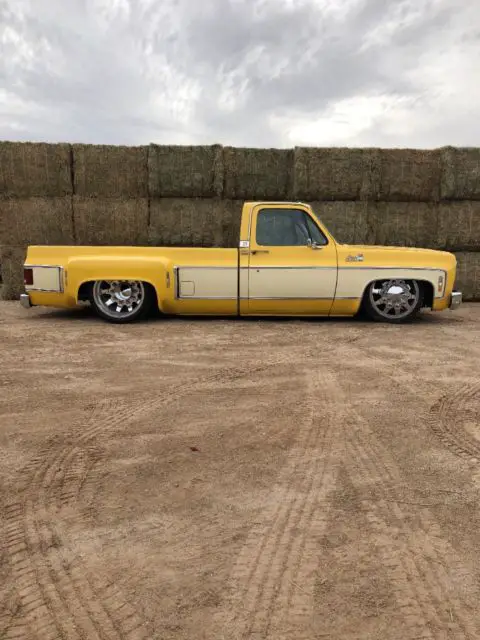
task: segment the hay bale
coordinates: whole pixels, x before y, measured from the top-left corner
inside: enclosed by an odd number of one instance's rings
[[[38,197],[60,197],[72,194],[73,188],[71,170],[71,150],[69,144],[23,143],[0,142],[0,195],[4,196],[21,198]]]
[[[294,154],[294,198],[308,201],[321,200],[372,200],[378,189],[379,175],[378,152],[374,149],[336,148],[308,148],[296,147]]]
[[[0,262],[2,289],[2,298],[5,300],[14,300],[19,299],[20,294],[24,292],[23,275],[23,267],[26,256],[26,247],[6,246],[0,246]]]
[[[436,248],[437,242],[437,221],[438,213],[437,206],[433,203],[427,203],[417,202],[413,203],[405,202],[379,202],[370,212],[370,219],[369,223],[374,231],[374,245]]]
[[[457,259],[457,275],[455,288],[462,291],[465,301],[480,301],[480,252],[460,252],[455,254]]]
[[[159,199],[151,201],[150,210],[149,244],[155,246],[206,247],[238,247],[242,206],[242,202],[238,201],[211,199],[183,199]]]
[[[0,199],[0,245],[56,244],[61,245],[74,243],[71,197],[51,198],[36,197],[27,199]]]
[[[370,216],[370,210],[376,206],[373,203],[348,201],[316,201],[310,203],[316,215],[332,234],[337,241],[344,244],[369,244],[374,242],[374,235],[369,224]]]
[[[135,199],[105,198],[98,199],[74,196],[73,201],[73,210],[74,224],[77,244],[84,245],[146,245],[148,236],[148,226],[149,206],[147,198]]]
[[[391,201],[438,202],[440,194],[441,170],[441,157],[439,151],[429,151],[409,149],[378,149],[378,158],[380,179],[377,192],[371,195],[381,201]]]
[[[441,203],[439,207],[438,223],[437,244],[438,248],[445,249],[449,251],[476,251],[480,250],[480,201],[463,201],[453,202]]]
[[[204,146],[162,146],[153,144],[149,146],[148,157],[148,171],[149,193],[152,198],[166,197],[170,198],[181,197],[190,198],[201,197],[208,198],[222,195],[223,184],[222,167],[222,149],[220,145]]]
[[[73,154],[74,186],[76,195],[84,197],[140,198],[148,196],[148,146],[142,146],[128,147],[124,146],[76,144],[72,146]]]
[[[441,188],[440,194],[442,199],[451,200],[480,200],[480,148],[460,148],[446,147],[441,150],[442,165]]]
[[[224,147],[224,165],[225,179],[224,197],[229,199],[264,200],[287,200],[293,198],[293,168],[294,154],[293,150],[244,148]]]

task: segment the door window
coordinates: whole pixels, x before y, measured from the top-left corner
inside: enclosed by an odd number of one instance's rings
[[[270,208],[261,210],[257,216],[256,239],[257,245],[262,246],[307,246],[309,241],[322,245],[328,244],[326,239],[318,227],[308,215],[305,211],[298,209],[276,209]]]

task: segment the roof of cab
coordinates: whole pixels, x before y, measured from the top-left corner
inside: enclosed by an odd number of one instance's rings
[[[280,201],[262,200],[260,201],[245,201],[244,204],[250,206],[255,206],[263,204],[272,205],[282,205],[295,204],[305,206],[310,206],[308,203],[300,201],[286,200]]]

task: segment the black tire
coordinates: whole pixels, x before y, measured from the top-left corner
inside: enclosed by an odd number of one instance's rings
[[[129,281],[97,281],[92,284],[89,297],[91,305],[97,315],[108,322],[116,324],[125,324],[141,320],[145,318],[151,310],[156,297],[153,288],[148,283]],[[121,287],[130,285],[130,289],[136,287],[135,291],[136,297],[131,306],[131,312],[127,306],[128,302],[123,305],[124,312],[114,312],[109,310],[106,300],[113,297],[111,293],[104,295],[101,294],[102,288],[112,290],[112,286],[116,283]],[[116,308],[122,308],[120,302]],[[110,303],[113,306],[117,303]]]
[[[370,283],[365,291],[362,304],[362,309],[367,316],[373,321],[394,324],[402,324],[412,322],[419,314],[422,308],[425,294],[425,289],[423,283],[415,280],[391,279],[379,280]],[[402,294],[390,294],[394,297],[389,298],[386,304],[380,300],[389,297],[381,295],[389,285],[390,288],[395,287],[403,289]],[[395,310],[396,300],[405,300],[409,297],[408,303],[404,302],[405,308],[402,307],[401,313],[397,314]],[[393,303],[393,307],[387,307],[388,303]]]

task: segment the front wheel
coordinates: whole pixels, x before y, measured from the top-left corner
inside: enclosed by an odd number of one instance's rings
[[[91,290],[90,301],[97,314],[102,318],[113,323],[125,323],[132,322],[146,316],[152,305],[153,297],[150,287],[141,281],[124,281],[116,280],[114,281],[95,281]]]
[[[422,283],[414,280],[391,279],[376,281],[370,284],[365,293],[363,304],[365,311],[371,319],[379,322],[400,323],[408,322],[414,319],[419,313],[423,303],[424,295],[424,289]]]

